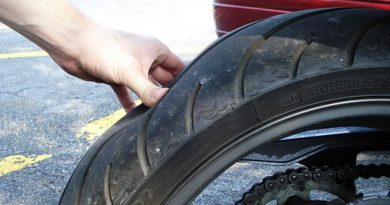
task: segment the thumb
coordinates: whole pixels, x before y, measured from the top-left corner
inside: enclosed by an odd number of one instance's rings
[[[128,77],[124,84],[125,84],[139,96],[141,100],[146,106],[151,107],[155,105],[165,94],[168,90],[168,88],[162,88],[158,86],[153,83],[146,77],[142,74],[141,73],[137,73],[131,78],[127,76],[131,76],[129,75],[125,75]]]
[[[151,83],[149,86],[145,87],[141,94],[140,93],[140,97],[142,101],[146,106],[151,107],[155,106],[160,99],[165,95],[168,90],[168,88],[162,88],[155,85]]]

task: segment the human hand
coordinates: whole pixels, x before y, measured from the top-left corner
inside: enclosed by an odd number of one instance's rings
[[[124,109],[128,111],[135,107],[135,103],[131,98],[128,89],[133,90],[140,98],[144,104],[150,107],[155,105],[160,98],[166,93],[167,89],[163,87],[168,85],[182,70],[184,66],[183,62],[163,44],[154,38],[148,37],[117,31],[109,30],[99,27],[94,27],[74,39],[74,41],[61,49],[47,49],[50,56],[68,73],[84,80],[107,83],[112,87]]]
[[[41,47],[68,73],[82,79],[90,81],[101,82],[111,85],[119,100],[126,111],[131,110],[135,105],[129,94],[129,89],[134,91],[141,99],[145,105],[150,107],[155,105],[160,98],[166,93],[167,88],[163,88],[185,68],[183,62],[164,45],[159,41],[153,38],[103,28],[96,24],[71,5],[67,0],[38,0],[33,3],[27,0],[15,1],[7,0],[0,2],[0,20]]]

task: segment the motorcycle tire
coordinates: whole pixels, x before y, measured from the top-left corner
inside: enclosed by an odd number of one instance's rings
[[[277,16],[248,25],[238,29],[218,40],[196,58],[170,86],[170,90],[156,106],[150,109],[142,105],[129,113],[98,139],[83,158],[73,174],[62,196],[60,204],[129,204],[133,205],[188,204],[210,182],[232,164],[259,146],[305,130],[338,126],[362,126],[389,129],[390,110],[390,12],[363,8],[332,8],[296,12]]]

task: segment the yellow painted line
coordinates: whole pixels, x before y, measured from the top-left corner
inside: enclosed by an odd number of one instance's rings
[[[36,163],[51,157],[51,155],[49,154],[43,154],[45,155],[40,155],[35,157],[31,157],[22,155],[14,155],[8,156],[1,160],[0,161],[0,177],[15,171],[20,170]]]
[[[29,52],[23,52],[5,53],[0,53],[0,59],[4,59],[19,58],[37,57],[49,56],[48,55],[46,52],[42,51],[31,51]]]
[[[120,109],[105,117],[93,121],[82,127],[76,135],[77,138],[83,138],[87,140],[88,141],[92,141],[94,140],[101,135],[126,114],[124,110]],[[142,104],[140,100],[136,100],[138,101],[135,101],[136,105]]]

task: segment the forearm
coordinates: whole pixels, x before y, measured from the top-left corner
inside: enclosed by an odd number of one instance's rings
[[[23,35],[44,49],[48,51],[56,49],[64,49],[65,43],[69,46],[72,42],[72,40],[89,26],[93,25],[93,23],[76,9],[66,0],[0,0],[0,21]]]

